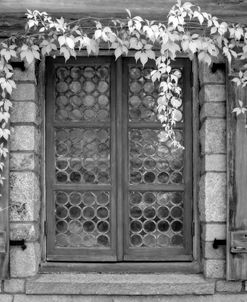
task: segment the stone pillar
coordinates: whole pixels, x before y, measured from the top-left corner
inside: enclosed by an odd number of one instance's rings
[[[225,247],[220,247],[214,250],[212,245],[215,238],[220,239],[226,239],[226,114],[225,110],[226,99],[225,72],[220,69],[213,73],[211,67],[206,64],[200,64],[199,69],[199,74],[200,88],[199,97],[201,109],[200,112],[200,131],[201,159],[202,165],[200,181],[199,202],[199,209],[201,225],[201,235],[203,271],[205,276],[211,278],[223,278],[225,274]]]
[[[40,183],[40,169],[39,165],[40,157],[40,120],[37,99],[37,91],[35,73],[35,63],[26,67],[25,72],[15,68],[14,76],[17,86],[12,95],[13,107],[11,111],[11,116],[10,161],[10,239],[15,240],[25,239],[27,247],[24,251],[19,247],[10,247],[10,273],[11,277],[19,278],[32,276],[37,273],[40,260],[40,206],[41,202]]]

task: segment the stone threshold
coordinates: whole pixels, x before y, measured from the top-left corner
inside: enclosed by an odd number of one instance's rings
[[[143,296],[148,295],[211,295],[215,293],[215,284],[214,280],[205,280],[202,275],[194,274],[109,274],[89,273],[85,274],[65,273],[57,274],[41,274],[27,280],[26,285],[26,294],[43,294],[66,295],[139,295]]]

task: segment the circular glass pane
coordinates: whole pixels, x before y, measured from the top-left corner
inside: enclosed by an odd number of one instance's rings
[[[96,197],[93,193],[89,192],[87,192],[83,194],[83,201],[85,204],[86,205],[93,205],[95,202]]]
[[[134,234],[136,235],[132,235],[130,238],[131,245],[137,247],[142,245],[142,237],[138,234]]]
[[[168,183],[169,181],[169,176],[166,172],[162,172],[158,174],[158,181],[161,183]]]
[[[77,206],[72,206],[69,210],[69,214],[71,218],[72,219],[76,219],[80,217],[81,215],[81,208]]]
[[[81,179],[81,174],[78,172],[72,172],[70,175],[70,181],[74,183],[79,183]]]
[[[164,232],[168,231],[169,227],[169,223],[167,221],[163,220],[161,220],[160,222],[159,220],[157,227],[158,225],[158,229],[160,232]]]
[[[140,203],[142,199],[142,195],[140,193],[136,192],[131,192],[130,195],[130,202],[133,204],[138,204]]]
[[[142,179],[141,173],[137,172],[133,171],[135,172],[131,172],[130,174],[131,182],[134,183],[140,183]]]
[[[58,221],[56,225],[56,228],[59,233],[65,233],[67,231],[68,227],[66,221]]]
[[[105,207],[99,207],[97,210],[97,217],[101,219],[105,219],[108,218],[109,214],[109,212],[107,208]]]
[[[148,233],[150,232],[154,232],[156,228],[156,225],[154,221],[152,220],[148,220],[144,222],[143,226],[144,230]]]
[[[58,172],[56,175],[56,177],[57,181],[63,183],[67,182],[67,173],[63,172]]]
[[[104,235],[101,235],[97,237],[97,243],[102,246],[108,246],[109,244],[109,240],[108,236]]]
[[[67,217],[68,213],[68,212],[67,208],[60,206],[56,208],[56,215],[58,218],[63,219]]]
[[[142,229],[142,224],[141,222],[137,220],[133,220],[130,224],[130,228],[131,232],[137,233],[141,231]]]
[[[144,195],[144,201],[146,204],[150,204],[150,205],[154,203],[156,200],[155,194],[150,192],[146,192]]]
[[[146,234],[148,235],[144,236],[143,240],[143,244],[146,246],[151,247],[155,247],[156,245],[156,238],[155,236],[151,234]]]
[[[153,170],[156,166],[156,162],[155,160],[151,158],[148,158],[144,160],[144,165],[145,169],[149,170]]]
[[[146,207],[143,212],[144,212],[144,217],[150,219],[154,218],[156,214],[155,208],[153,207]]]
[[[93,232],[95,228],[95,225],[93,221],[89,220],[90,221],[85,221],[83,224],[83,230],[86,232]]]
[[[81,194],[77,192],[72,192],[69,197],[70,198],[70,202],[72,205],[76,205],[80,204],[81,200]]]
[[[133,218],[140,218],[142,216],[142,212],[141,208],[140,208],[136,206],[132,207],[130,209],[130,216]]]
[[[63,205],[67,203],[68,199],[68,197],[66,193],[64,192],[57,192],[56,197],[56,202],[59,204]]]
[[[161,219],[163,219],[169,216],[169,209],[167,207],[161,206],[160,206],[157,211],[157,216]]]
[[[109,200],[109,195],[107,193],[103,192],[101,193],[99,193],[97,197],[97,203],[101,205],[105,205],[108,204]]]
[[[176,220],[172,222],[171,227],[174,232],[180,232],[181,231],[183,226],[181,221]]]
[[[95,211],[93,207],[88,207],[90,206],[84,208],[82,213],[84,218],[87,219],[92,219],[95,215]]]
[[[72,233],[80,233],[82,227],[80,221],[76,220],[77,221],[71,221],[69,224],[69,231]]]
[[[176,206],[172,208],[171,211],[171,216],[174,218],[178,218],[182,217],[183,212],[181,207]]]
[[[109,230],[109,223],[106,221],[99,221],[97,225],[97,230],[101,233],[107,233]]]
[[[159,235],[157,240],[158,244],[158,245],[163,246],[169,246],[170,244],[170,238],[166,235],[163,234]]]
[[[152,172],[148,172],[144,174],[144,179],[145,183],[153,183],[155,180],[155,174]]]

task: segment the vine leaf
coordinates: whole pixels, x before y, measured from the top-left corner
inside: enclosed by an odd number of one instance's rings
[[[131,18],[131,14],[130,10],[126,8],[127,9],[125,9],[129,17],[130,18]]]

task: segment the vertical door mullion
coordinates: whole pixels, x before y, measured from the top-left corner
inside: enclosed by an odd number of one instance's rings
[[[123,173],[125,166],[123,158],[124,154],[123,146],[124,148],[123,139],[123,108],[122,103],[123,105],[122,88],[122,58],[120,57],[116,63],[116,105],[116,123],[115,121],[116,129],[116,155],[117,163],[116,167],[117,173],[117,198],[116,203],[117,201],[117,211],[116,215],[117,219],[117,260],[122,262],[123,258],[123,253],[124,247],[123,243],[124,237],[123,231],[124,219],[124,209],[123,205],[124,199],[124,185],[123,187],[124,178]]]
[[[53,218],[55,206],[54,203],[54,192],[52,186],[55,178],[54,165],[55,157],[53,148],[55,143],[54,136],[54,127],[53,123],[54,117],[54,106],[55,92],[54,88],[55,84],[55,67],[52,59],[48,57],[46,66],[47,70],[46,69],[47,80],[49,77],[49,81],[47,81],[47,87],[46,98],[50,101],[46,103],[46,128],[45,132],[46,138],[46,147],[45,151],[46,161],[46,206],[47,228],[52,231],[48,233],[47,240],[47,251],[48,253],[54,249],[55,245],[55,223]]]
[[[117,226],[117,188],[116,190],[117,184],[117,170],[116,172],[117,166],[116,137],[116,98],[117,94],[116,85],[117,80],[116,77],[116,65],[112,58],[111,65],[110,88],[111,89],[110,98],[111,99],[110,104],[110,129],[111,159],[111,238],[112,242],[111,244],[112,248],[116,254],[116,260],[117,258],[117,249],[118,245],[117,232],[118,231]]]
[[[125,58],[123,62],[122,83],[123,87],[122,92],[122,106],[123,110],[122,114],[123,120],[123,132],[122,136],[123,150],[123,160],[122,158],[123,171],[122,175],[123,181],[122,189],[123,191],[123,220],[124,218],[123,225],[123,239],[124,251],[123,260],[128,247],[129,233],[129,146],[128,133],[129,127],[128,104],[128,65],[129,59]]]
[[[185,183],[184,198],[184,244],[187,254],[191,253],[192,249],[192,238],[191,234],[192,226],[192,198],[193,200],[192,191],[192,163],[193,159],[192,138],[192,118],[191,85],[191,80],[190,73],[192,72],[191,67],[191,63],[183,59],[183,91],[184,115],[184,145],[185,149],[184,156],[184,179]]]

